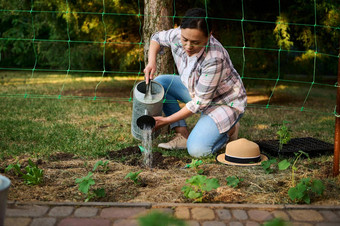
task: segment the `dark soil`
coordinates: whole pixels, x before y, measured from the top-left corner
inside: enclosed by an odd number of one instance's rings
[[[142,153],[141,152],[138,146],[132,146],[116,151],[109,151],[108,154],[109,158],[115,161],[120,162],[126,165],[135,166],[139,166],[143,167],[144,166]],[[163,156],[163,154],[159,152],[153,152],[152,155],[152,164],[151,168],[162,169],[169,169],[169,166],[174,167],[180,167],[191,161],[190,159],[181,159],[177,157],[169,156]]]

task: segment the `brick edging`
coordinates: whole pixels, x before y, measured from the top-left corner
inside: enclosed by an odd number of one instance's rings
[[[33,205],[56,206],[91,206],[114,207],[126,208],[133,207],[138,207],[150,209],[153,208],[160,208],[183,207],[187,207],[196,208],[200,207],[213,208],[246,209],[254,209],[277,210],[302,209],[308,209],[321,210],[325,209],[340,210],[340,206],[334,205],[303,205],[281,204],[240,204],[208,203],[130,203],[108,202],[38,202],[40,201],[29,202],[11,201],[9,200],[7,204],[10,205]]]

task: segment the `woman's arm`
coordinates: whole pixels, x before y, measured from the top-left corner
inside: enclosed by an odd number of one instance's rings
[[[181,110],[167,117],[158,116],[154,117],[156,121],[155,130],[159,129],[167,125],[178,121],[186,118],[194,114],[185,106],[181,109]]]
[[[161,48],[158,42],[151,40],[148,55],[148,63],[144,70],[145,76],[146,84],[148,84],[150,79],[153,79],[153,75],[155,74],[156,70],[156,63],[157,55]]]

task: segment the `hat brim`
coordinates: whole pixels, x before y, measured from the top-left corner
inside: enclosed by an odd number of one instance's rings
[[[217,161],[224,164],[228,165],[237,166],[255,166],[262,165],[260,164],[264,161],[267,161],[268,159],[269,158],[265,155],[264,154],[260,154],[261,160],[261,161],[254,163],[238,163],[232,162],[225,160],[225,153],[218,155],[216,158]]]

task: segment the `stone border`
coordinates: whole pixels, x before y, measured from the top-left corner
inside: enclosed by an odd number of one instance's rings
[[[301,209],[321,209],[319,210],[325,209],[340,210],[340,205],[303,205],[281,204],[272,204],[274,205],[266,204],[226,204],[220,203],[222,204],[216,203],[217,204],[211,203],[130,203],[108,202],[34,202],[26,202],[12,201],[8,201],[6,205],[37,205],[60,206],[88,206],[119,207],[123,208],[136,207],[143,207],[147,209],[156,208],[186,207],[195,207],[218,208],[225,208],[236,209],[234,208],[243,209],[255,209],[278,210]]]

